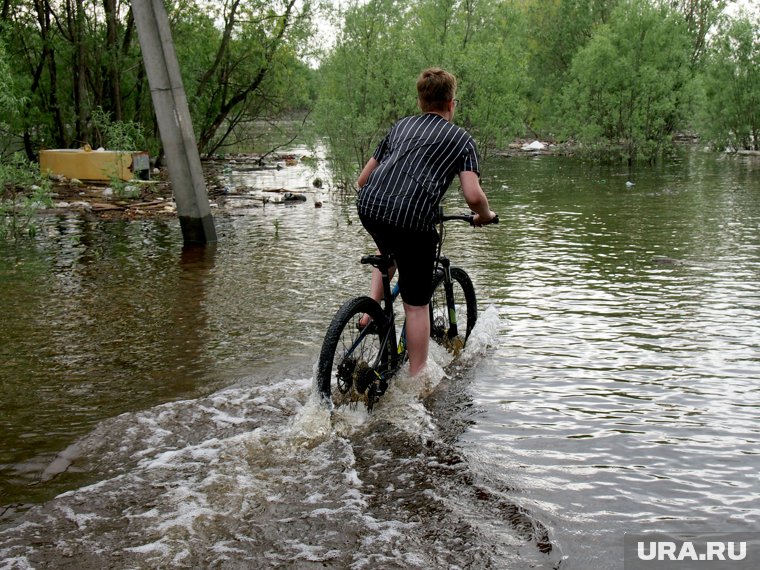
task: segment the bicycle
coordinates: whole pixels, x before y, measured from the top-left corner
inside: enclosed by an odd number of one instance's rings
[[[372,410],[378,398],[387,390],[390,380],[406,360],[405,322],[397,338],[393,304],[399,293],[398,282],[391,290],[391,278],[389,270],[394,265],[391,256],[380,254],[361,257],[361,262],[377,268],[381,271],[384,295],[383,306],[370,297],[360,296],[346,301],[333,318],[324,338],[317,368],[317,388],[321,396],[331,410],[342,405],[365,403],[368,411]],[[451,264],[450,259],[440,254],[444,238],[444,223],[450,221],[464,221],[473,225],[473,215],[444,215],[441,207],[438,219],[440,237],[433,275],[433,293],[430,304],[431,339],[455,354],[462,350],[477,321],[477,301],[474,287],[470,278],[464,270]],[[372,319],[366,326],[361,327],[359,321],[365,313]],[[498,223],[498,216],[490,222]]]

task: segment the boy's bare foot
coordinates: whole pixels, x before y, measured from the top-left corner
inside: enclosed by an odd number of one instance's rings
[[[363,329],[367,327],[372,320],[369,315],[365,313],[360,318],[358,322],[358,325],[359,329]]]

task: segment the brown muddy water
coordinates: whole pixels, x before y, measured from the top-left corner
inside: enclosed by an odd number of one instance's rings
[[[455,361],[436,351],[424,383],[400,377],[370,417],[360,410],[344,410],[331,419],[312,399],[313,369],[327,323],[344,299],[365,291],[369,274],[357,259],[372,248],[356,217],[352,198],[312,187],[313,178],[330,174],[301,167],[263,173],[227,169],[230,184],[306,192],[308,201],[290,205],[235,198],[214,211],[220,243],[204,250],[184,250],[176,220],[101,221],[76,212],[46,217],[34,241],[0,245],[1,326],[0,568],[270,568],[622,568],[624,533],[754,531],[760,523],[760,331],[760,163],[754,157],[724,157],[689,151],[667,166],[630,172],[554,157],[492,159],[484,167],[484,186],[503,222],[492,228],[450,227],[443,249],[474,278],[481,316],[466,352]],[[454,189],[445,200],[449,211],[464,209]]]

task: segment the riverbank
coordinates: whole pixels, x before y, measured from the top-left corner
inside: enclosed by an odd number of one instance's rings
[[[329,191],[323,178],[318,175],[314,166],[317,159],[307,153],[299,154],[291,153],[263,155],[251,153],[236,153],[203,160],[202,165],[211,208],[218,211],[234,210],[240,207],[262,206],[266,204],[288,204],[309,203],[317,207],[321,207],[321,193]],[[47,212],[79,211],[103,219],[124,219],[170,217],[177,215],[167,168],[154,169],[150,181],[133,180],[116,185],[100,183],[84,183],[78,180],[57,176],[51,177],[53,206]],[[520,140],[512,143],[494,156],[523,157],[548,156],[554,155],[569,156],[573,154],[571,145],[531,140]],[[298,171],[299,184],[295,188],[278,185],[255,186],[230,182],[232,177],[248,176],[270,172],[281,172],[289,170]],[[310,169],[314,171],[312,176],[308,176]],[[309,184],[302,183],[306,177]]]
[[[216,212],[228,213],[240,208],[259,207],[268,204],[310,204],[317,207],[322,206],[322,194],[330,191],[324,176],[320,176],[315,165],[319,160],[307,152],[274,154],[236,153],[203,160],[202,164],[210,206]],[[51,176],[52,207],[43,209],[47,214],[76,211],[101,219],[137,219],[173,217],[177,215],[167,168],[153,170],[150,181],[134,180],[116,184],[88,183],[55,175]],[[491,156],[511,158],[531,158],[545,156],[577,156],[581,149],[577,144],[525,139],[520,139],[509,144],[505,149],[493,152]],[[727,156],[760,157],[760,151],[738,151]],[[692,137],[680,137],[676,142],[680,145],[694,145],[699,143]],[[253,178],[269,179],[270,183],[252,185],[245,182]],[[283,178],[298,182],[284,184],[277,182]]]
[[[88,183],[55,175],[51,176],[52,207],[44,209],[48,213],[78,211],[103,219],[126,219],[172,217],[177,215],[167,168],[153,169],[151,181],[133,180],[116,184],[100,183]],[[254,205],[307,202],[307,193],[314,194],[322,185],[321,179],[316,178],[312,181],[313,191],[308,193],[303,187],[297,192],[285,187],[255,188],[250,186],[229,184],[229,176],[233,173],[257,173],[290,169],[313,160],[309,155],[281,154],[264,157],[254,154],[235,154],[202,161],[206,186],[211,208],[225,210],[244,202],[247,206]],[[316,205],[320,200],[311,200]]]

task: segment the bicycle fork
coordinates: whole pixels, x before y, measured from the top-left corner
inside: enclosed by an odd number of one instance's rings
[[[456,338],[458,334],[457,320],[454,293],[453,280],[451,276],[451,265],[450,261],[447,257],[441,256],[439,262],[443,272],[444,280],[444,287],[449,323],[449,327],[448,334],[449,338]]]

